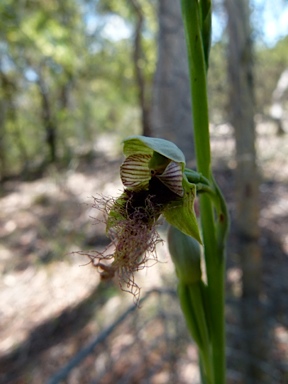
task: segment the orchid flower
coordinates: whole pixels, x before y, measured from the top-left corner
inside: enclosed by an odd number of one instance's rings
[[[126,158],[120,168],[120,176],[125,189],[117,199],[95,199],[95,206],[106,213],[106,232],[114,246],[114,252],[112,253],[94,251],[88,255],[95,265],[99,268],[102,279],[113,278],[116,274],[120,287],[131,292],[138,298],[139,288],[134,279],[134,273],[145,267],[147,261],[153,259],[157,261],[156,246],[161,240],[156,230],[158,221],[161,215],[174,227],[186,235],[193,237],[197,242],[202,243],[194,208],[194,201],[196,194],[196,185],[188,181],[185,172],[185,158],[181,150],[173,143],[163,139],[140,136],[132,136],[123,141],[124,145],[123,151]],[[107,260],[111,261],[108,265]]]

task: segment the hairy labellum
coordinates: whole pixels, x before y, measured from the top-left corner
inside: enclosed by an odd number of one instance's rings
[[[116,277],[122,290],[131,292],[138,302],[140,290],[134,279],[134,273],[144,268],[149,260],[153,260],[157,263],[156,245],[162,241],[156,229],[157,221],[161,213],[160,205],[153,203],[153,198],[148,191],[135,192],[127,190],[117,199],[94,198],[94,207],[101,210],[104,214],[104,219],[106,223],[107,234],[112,243],[102,252],[97,251],[83,252],[79,253],[88,256],[93,263],[99,270],[102,279],[105,280]],[[114,249],[113,252],[108,252],[112,245]]]

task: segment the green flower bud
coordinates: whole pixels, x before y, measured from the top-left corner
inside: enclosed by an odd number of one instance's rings
[[[185,284],[193,284],[201,281],[201,251],[199,243],[193,238],[185,234],[174,227],[170,225],[168,232],[168,245],[170,254],[176,269],[176,273],[180,281]]]

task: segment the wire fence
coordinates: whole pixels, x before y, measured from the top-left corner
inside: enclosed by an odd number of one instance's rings
[[[104,329],[78,352],[60,369],[45,384],[75,383],[90,384],[160,384],[164,383],[191,384],[200,384],[197,354],[197,348],[188,334],[178,302],[176,291],[167,289],[155,289],[148,292],[140,301],[140,308],[134,305],[129,307],[113,322]],[[228,362],[227,383],[232,384],[241,384],[246,382],[243,367],[249,356],[243,352],[243,343],[248,336],[241,328],[239,321],[239,302],[235,300],[227,300],[227,315],[228,319],[227,330],[227,358]],[[273,360],[264,361],[260,359],[254,363],[266,378],[265,383],[285,384],[285,374]],[[269,356],[274,353],[272,344]]]
[[[140,301],[141,308],[132,305],[125,311],[111,324],[101,332],[81,350],[63,367],[48,380],[47,384],[56,384],[64,382],[75,383],[107,384],[112,383],[122,384],[127,383],[188,383],[186,375],[189,375],[189,382],[199,383],[196,348],[188,334],[178,304],[175,291],[171,290],[151,290]]]

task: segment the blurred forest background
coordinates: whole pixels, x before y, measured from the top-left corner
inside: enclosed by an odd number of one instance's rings
[[[93,211],[91,197],[100,194],[117,196],[120,192],[121,140],[130,134],[144,134],[173,139],[183,150],[191,166],[195,166],[193,150],[186,54],[179,2],[172,0],[19,0],[1,0],[0,5],[0,181],[0,383],[25,383],[60,382],[65,375],[68,383],[199,383],[195,347],[186,332],[175,295],[176,280],[165,244],[159,248],[159,263],[136,277],[145,300],[139,310],[129,306],[134,300],[127,294],[121,293],[116,285],[100,283],[97,271],[73,251],[96,248],[103,249],[107,244],[103,225],[94,225],[100,213]],[[254,76],[250,84],[253,95],[252,122],[247,134],[232,123],[238,109],[245,111],[239,92],[239,104],[233,95],[233,77],[231,53],[240,41],[234,40],[230,22],[241,18],[229,0],[214,0],[213,5],[213,31],[208,86],[210,104],[211,142],[215,175],[227,199],[231,217],[231,232],[228,243],[227,286],[228,383],[252,382],[285,384],[288,380],[288,237],[287,230],[288,204],[288,137],[288,1],[234,0],[245,10],[250,4],[251,20],[243,45],[252,43],[245,65]],[[248,240],[239,229],[238,214],[241,208],[239,173],[238,143],[242,133],[249,141],[243,145],[256,149],[252,168],[255,173],[241,176],[260,181],[251,206],[259,206],[254,229],[257,249],[243,257],[241,245]],[[86,346],[91,347],[78,360],[70,360]],[[54,375],[72,361],[62,379]],[[244,296],[250,296],[250,305],[245,307]],[[261,339],[251,331],[261,329]],[[159,230],[165,239],[165,226]],[[253,318],[253,323],[247,324],[246,318]],[[126,318],[118,319],[127,309]],[[252,219],[246,217],[248,229]],[[247,349],[252,342],[255,348]]]

